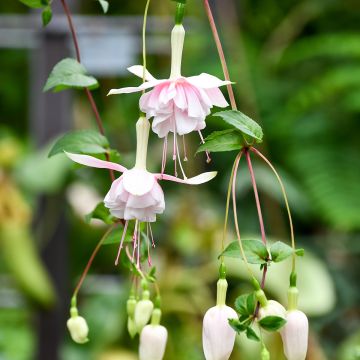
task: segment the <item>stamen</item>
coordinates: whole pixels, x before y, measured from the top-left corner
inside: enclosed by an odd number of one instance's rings
[[[126,234],[128,225],[128,221],[126,221],[124,227],[122,236],[119,247],[117,255],[115,262],[115,266],[117,266],[119,261],[120,256],[122,248],[123,248],[123,244]]]
[[[179,163],[180,168],[184,179],[188,179],[187,178],[185,174],[184,169],[183,169],[180,157],[178,144],[177,137],[176,139],[176,145],[177,155]]]
[[[161,175],[163,175],[165,171],[167,156],[167,140],[168,138],[166,134],[166,137],[164,139],[163,149],[162,158]]]
[[[211,158],[209,154],[211,154],[207,151],[205,151],[207,159],[207,161],[206,159],[207,163],[210,163],[211,162]],[[200,130],[198,131],[202,144],[206,143],[205,142],[205,141],[202,134]]]
[[[138,237],[137,230],[138,220],[136,220],[135,225],[133,237],[133,252],[131,260],[131,262],[134,262],[135,253],[137,246],[137,235]]]
[[[177,160],[176,143],[176,126],[174,121],[174,130],[173,147],[173,153],[174,169],[174,174],[177,178]]]
[[[140,229],[141,231],[141,226],[140,228],[141,223],[139,221],[138,230],[138,238],[137,255],[137,267],[140,268],[140,248],[141,234]]]
[[[184,157],[183,161],[187,162],[188,161],[186,147],[185,137],[183,134],[182,140],[183,138],[183,143]]]
[[[152,231],[151,224],[149,223],[150,234],[152,243],[152,247],[155,248],[155,244]]]
[[[146,223],[146,232],[147,246],[148,260],[148,264],[150,268],[152,265],[152,263],[150,251],[150,247],[149,230],[149,223]]]

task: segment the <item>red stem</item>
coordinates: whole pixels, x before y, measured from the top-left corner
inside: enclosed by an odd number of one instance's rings
[[[65,0],[61,0],[62,5],[64,9],[65,14],[66,14],[69,26],[72,36],[73,42],[75,49],[77,61],[81,64],[81,58],[79,46],[77,37],[74,25],[72,19],[70,10]],[[92,109],[94,113],[96,121],[99,131],[103,136],[105,133],[102,120],[91,92],[88,88],[84,88],[85,92],[90,103]],[[109,168],[109,172],[111,180],[114,181],[115,179],[114,171]],[[110,161],[110,157],[108,152],[106,152],[105,155],[107,161]]]
[[[229,71],[228,68],[223,49],[212,12],[208,0],[204,0],[204,4],[205,10],[207,14],[209,22],[213,35],[220,59],[224,75],[226,81],[230,81]],[[237,107],[232,85],[228,83],[227,88],[232,109],[237,111]]]

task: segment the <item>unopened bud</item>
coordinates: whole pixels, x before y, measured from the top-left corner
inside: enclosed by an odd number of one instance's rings
[[[279,302],[272,300],[268,300],[265,307],[260,307],[258,317],[259,320],[269,316],[274,316],[281,317],[285,319],[286,319],[286,310]]]
[[[136,306],[137,302],[135,298],[136,297],[131,296],[127,301],[127,313],[129,317],[133,318],[134,316]]]
[[[131,338],[134,338],[136,336],[137,332],[136,324],[135,323],[134,319],[129,316],[128,318],[127,325],[128,332]]]
[[[137,331],[140,333],[145,325],[148,323],[151,317],[153,310],[154,306],[152,302],[149,298],[150,298],[150,294],[148,290],[144,290],[143,293],[142,300],[139,301],[136,305],[134,315],[134,319]]]
[[[77,309],[72,307],[71,311],[71,315],[70,319],[68,319],[67,323],[67,327],[74,342],[81,344],[83,344],[89,341],[88,337],[89,329],[86,320],[82,317],[77,314]]]
[[[266,347],[263,344],[261,352],[261,360],[270,360],[270,354]]]

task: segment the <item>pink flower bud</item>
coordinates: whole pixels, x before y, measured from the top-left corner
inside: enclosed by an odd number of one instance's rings
[[[228,319],[237,319],[238,317],[235,311],[231,308],[225,305],[218,305],[209,309],[204,316],[203,325],[203,348],[206,360],[228,360],[234,347],[236,333],[229,324]]]
[[[280,331],[281,336],[283,342],[284,352],[288,360],[305,360],[307,352],[308,344],[308,333],[309,329],[308,320],[305,314],[298,310],[292,310],[287,312],[286,317],[287,322],[284,327]]]
[[[167,340],[168,335],[167,331],[165,327],[160,325],[146,325],[143,329],[140,336],[139,355],[139,360],[162,360],[164,356]]]

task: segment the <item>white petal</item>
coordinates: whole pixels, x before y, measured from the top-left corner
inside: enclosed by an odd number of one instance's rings
[[[204,89],[217,88],[221,86],[230,84],[232,83],[228,81],[224,81],[212,75],[205,73],[203,73],[197,76],[187,77],[186,80],[193,85]]]
[[[143,71],[144,67],[141,65],[136,65],[129,67],[127,70],[137,76],[141,78],[143,78],[144,73]],[[156,80],[146,68],[145,70],[145,80],[148,81],[152,81]]]
[[[145,170],[133,168],[133,169],[126,171],[123,176],[123,183],[124,189],[130,193],[130,194],[140,196],[150,192],[153,187],[156,180],[154,175]]]
[[[143,83],[137,87],[128,87],[117,89],[113,89],[109,91],[108,95],[120,94],[137,92],[151,88],[157,85],[162,81],[158,80],[154,80],[152,81],[151,81]]]
[[[229,105],[221,91],[217,88],[214,88],[210,89],[205,89],[205,91],[210,99],[213,105],[220,107],[226,107]]]
[[[181,179],[171,175],[163,174],[156,174],[156,177],[161,180],[165,180],[192,185],[198,185],[212,180],[217,174],[216,170],[215,171],[209,172],[203,173],[194,177],[186,179]]]

